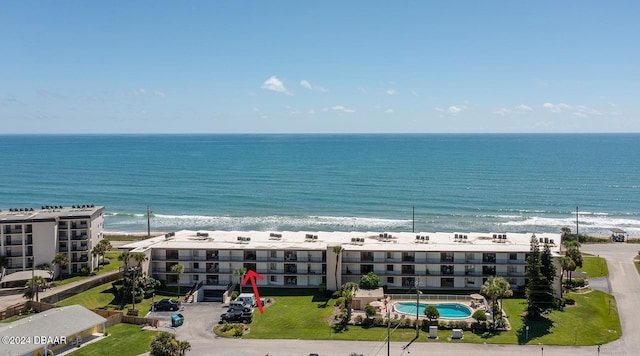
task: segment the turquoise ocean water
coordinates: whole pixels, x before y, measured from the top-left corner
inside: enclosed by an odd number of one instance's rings
[[[640,236],[640,134],[503,134],[346,135],[0,135],[0,209],[93,203],[106,206],[106,231],[146,232],[146,206],[152,209],[151,223],[153,231],[169,231],[177,229],[270,230],[449,231],[464,232],[558,232],[563,225],[575,230],[575,210],[578,205],[580,232],[607,235],[612,227],[624,228],[633,236]]]

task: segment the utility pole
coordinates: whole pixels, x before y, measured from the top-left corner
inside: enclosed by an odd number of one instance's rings
[[[148,204],[147,206],[147,222],[148,234],[147,236],[149,239],[150,235],[150,216],[151,212]]]
[[[415,232],[415,206],[412,206],[412,232]]]
[[[579,213],[578,206],[576,206],[576,238],[578,238],[579,234],[579,228],[578,215]]]

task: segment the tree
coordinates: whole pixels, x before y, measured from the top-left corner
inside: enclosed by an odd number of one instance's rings
[[[576,270],[576,266],[574,261],[569,257],[567,256],[563,256],[560,260],[561,266],[563,270],[563,273],[568,271],[567,275],[569,282],[571,282],[572,276],[572,272]]]
[[[131,256],[130,252],[128,251],[124,251],[119,255],[118,256],[118,260],[123,261],[124,265],[124,271],[129,270],[129,264]]]
[[[67,266],[69,262],[67,254],[63,253],[59,253],[55,255],[51,262],[52,264],[56,264],[60,266],[61,269],[63,269]]]
[[[347,310],[347,321],[350,320],[351,314],[351,307],[353,299],[358,289],[358,285],[352,282],[347,282],[349,283],[345,283],[342,287],[342,298],[343,296],[345,302],[345,306]]]
[[[369,304],[367,304],[364,309],[367,318],[371,318],[375,316],[376,314],[376,309],[373,305]]]
[[[183,341],[177,340],[174,334],[166,332],[161,332],[151,341],[150,346],[150,354],[154,356],[180,356],[184,355],[187,351],[191,349],[191,344],[187,341]]]
[[[505,278],[501,277],[490,276],[485,282],[481,288],[480,294],[484,296],[491,301],[492,307],[499,306],[498,310],[502,311],[502,298],[513,296],[513,292],[510,288],[510,284]]]
[[[583,258],[578,246],[580,245],[578,244],[579,245],[571,244],[573,245],[569,245],[569,246],[565,252],[565,256],[569,258],[573,261],[574,265],[572,270],[569,270],[569,279],[571,282],[571,276],[572,278],[571,272],[580,267],[582,267],[583,263]]]
[[[133,253],[132,256],[135,262],[136,261],[138,263],[138,267],[140,268],[142,267],[142,263],[149,260],[149,258],[143,253]]]
[[[247,272],[247,269],[243,267],[238,268],[234,269],[233,273],[233,277],[234,276],[238,277],[238,288],[240,293],[242,293],[242,281],[244,277]]]
[[[431,305],[429,305],[424,309],[424,313],[428,320],[431,322],[438,319],[440,316],[440,314],[438,310],[435,306]]]
[[[478,309],[473,313],[472,318],[475,319],[479,327],[480,326],[482,322],[483,323],[487,321],[487,316],[485,312],[485,311]]]
[[[334,275],[335,273],[335,279],[336,291],[338,288],[338,267],[340,259],[340,256],[344,249],[341,245],[339,245],[333,247],[333,251],[336,255],[336,259],[335,270]]]
[[[99,241],[100,242],[97,244],[101,246],[102,254],[101,253],[102,259],[102,263],[104,266],[104,260],[106,252],[108,252],[112,249],[112,245],[111,245],[109,240],[105,239],[103,239]]]
[[[555,277],[555,268],[552,263],[549,247],[545,247],[544,253],[540,252],[538,240],[533,234],[530,241],[530,252],[527,258],[525,268],[525,273],[528,278],[528,282],[525,289],[525,293],[527,300],[527,314],[529,318],[536,318],[541,316],[541,315],[555,306],[555,297],[553,293],[553,281]]]
[[[175,273],[177,275],[178,293],[180,296],[180,275],[183,273],[184,269],[184,268],[180,263],[171,266],[171,272]]]
[[[369,272],[369,273],[361,277],[360,281],[359,282],[359,289],[370,290],[379,288],[381,283],[380,278],[378,275],[373,272]]]
[[[98,257],[103,255],[106,253],[105,248],[106,247],[102,244],[98,243],[97,245],[92,248],[91,253],[94,257],[94,258],[98,258]],[[98,262],[98,270],[99,272],[100,265]]]

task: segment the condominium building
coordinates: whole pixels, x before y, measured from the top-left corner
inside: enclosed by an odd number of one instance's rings
[[[239,281],[233,272],[240,267],[255,271],[265,278],[257,281],[258,286],[289,287],[318,287],[321,283],[334,290],[346,282],[358,282],[362,275],[373,272],[380,276],[382,284],[392,289],[413,288],[416,284],[422,289],[455,289],[478,290],[489,276],[504,276],[511,284],[513,289],[526,285],[525,262],[530,249],[531,238],[535,237],[542,249],[547,244],[555,256],[559,253],[560,234],[502,233],[412,233],[332,232],[188,231],[184,230],[125,245],[132,252],[146,253],[150,260],[143,266],[149,274],[169,285],[191,285],[202,282],[205,289],[220,289]],[[171,270],[174,264],[183,265],[183,273],[178,275]]]
[[[4,258],[6,266],[5,274],[20,271],[29,270],[36,266],[43,264],[51,265],[52,260],[57,253],[67,253],[69,264],[63,267],[59,266],[54,266],[55,273],[79,273],[84,266],[90,269],[97,267],[98,259],[91,256],[91,250],[103,236],[104,220],[103,215],[104,207],[90,205],[74,205],[70,207],[56,206],[43,206],[39,209],[27,208],[11,208],[7,210],[0,210],[0,257]]]

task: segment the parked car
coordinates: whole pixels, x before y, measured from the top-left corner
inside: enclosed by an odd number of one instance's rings
[[[235,311],[252,312],[253,310],[251,305],[247,304],[238,301],[234,301],[229,304],[228,312],[229,311]]]
[[[220,323],[229,322],[241,322],[247,324],[251,323],[253,316],[253,312],[248,312],[236,310],[232,310],[234,311],[229,311],[221,315]]]
[[[153,303],[153,310],[158,311],[175,311],[179,310],[181,306],[181,302],[176,300],[169,299],[167,298]]]

